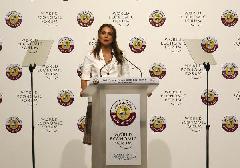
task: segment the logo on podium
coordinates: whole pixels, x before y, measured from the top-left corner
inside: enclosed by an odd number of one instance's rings
[[[128,100],[117,100],[112,106],[110,110],[110,115],[112,120],[116,125],[121,126],[126,126],[131,125],[134,121],[136,117],[136,108],[132,102]]]

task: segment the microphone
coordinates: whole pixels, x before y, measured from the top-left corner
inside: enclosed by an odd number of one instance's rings
[[[141,78],[142,78],[142,73],[141,69],[134,64],[125,57],[122,57],[126,60],[137,69],[139,70]]]

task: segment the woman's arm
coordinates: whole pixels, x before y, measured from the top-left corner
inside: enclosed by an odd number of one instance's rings
[[[81,80],[81,90],[80,95],[82,98],[83,94],[83,90],[87,88],[87,86],[88,80]]]
[[[82,70],[81,83],[81,87],[80,96],[83,96],[83,90],[87,88],[88,82],[90,79],[91,75],[91,71],[92,61],[90,57],[90,55],[89,55],[85,57],[83,64]]]

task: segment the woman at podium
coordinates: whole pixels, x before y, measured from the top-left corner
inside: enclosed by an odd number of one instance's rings
[[[87,86],[90,78],[107,77],[111,78],[118,77],[125,77],[129,76],[129,67],[127,61],[125,60],[121,50],[119,48],[117,42],[117,35],[116,30],[114,26],[110,24],[103,24],[98,31],[98,39],[95,48],[85,57],[82,70],[81,89],[80,96],[82,96],[83,91]],[[91,98],[88,98],[88,105],[86,115],[84,135],[83,142],[85,144],[91,145],[91,133],[92,111],[92,102]]]

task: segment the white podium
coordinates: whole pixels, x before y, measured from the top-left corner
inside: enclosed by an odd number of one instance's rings
[[[92,114],[92,168],[147,168],[147,94],[150,93],[159,85],[159,78],[98,78],[91,80],[88,87],[84,91],[83,96],[92,96],[93,113]]]

